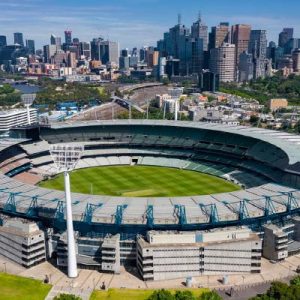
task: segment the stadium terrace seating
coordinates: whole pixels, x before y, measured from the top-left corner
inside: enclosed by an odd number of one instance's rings
[[[15,177],[13,178],[17,180],[25,183],[34,185],[38,183],[43,180],[43,176],[36,174],[30,173],[32,172],[27,171],[16,175],[17,176],[13,176]]]
[[[43,165],[48,164],[52,162],[53,162],[53,161],[50,155],[48,153],[48,155],[36,157],[31,159],[32,164],[37,167]]]
[[[27,154],[31,156],[45,152],[48,152],[49,150],[49,146],[48,142],[44,141],[38,141],[38,142],[31,143],[33,142],[28,143],[24,143],[19,146],[27,153]]]
[[[274,210],[270,213],[281,213],[287,211],[288,195],[283,193],[292,192],[300,208],[300,170],[298,145],[279,137],[280,133],[247,127],[231,127],[225,125],[162,121],[150,121],[142,120],[120,121],[116,120],[112,122],[94,122],[82,124],[63,124],[55,125],[51,128],[41,128],[41,138],[45,140],[32,143],[25,140],[0,140],[0,209],[9,210],[8,199],[13,193],[16,213],[27,215],[33,197],[38,195],[38,216],[53,222],[59,201],[64,201],[64,192],[41,188],[33,185],[44,177],[58,174],[49,154],[49,144],[62,143],[84,144],[85,150],[82,158],[77,164],[76,168],[87,168],[96,166],[137,164],[142,165],[158,165],[202,172],[237,182],[248,189],[224,194],[186,197],[150,198],[135,198],[72,194],[74,221],[74,225],[82,224],[87,205],[102,205],[94,209],[90,220],[104,230],[96,234],[103,235],[116,225],[118,207],[124,207],[118,229],[125,225],[123,234],[136,235],[131,231],[134,227],[129,225],[147,225],[150,207],[154,216],[151,222],[163,228],[178,228],[180,221],[178,214],[178,206],[184,206],[186,217],[186,226],[198,228],[202,225],[215,222],[239,222],[239,213],[241,201],[246,201],[249,218],[260,218],[266,215],[266,196],[273,199]],[[211,213],[215,209],[215,216]],[[15,177],[10,178],[4,174]]]

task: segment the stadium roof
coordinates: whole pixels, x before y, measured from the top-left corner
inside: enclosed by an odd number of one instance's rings
[[[300,161],[300,135],[292,134],[284,132],[259,128],[251,127],[230,125],[210,123],[177,121],[179,122],[164,120],[114,120],[112,121],[95,121],[73,122],[60,123],[50,126],[55,129],[62,128],[67,128],[89,126],[114,125],[140,125],[163,126],[169,126],[201,129],[224,132],[225,133],[230,133],[258,139],[269,143],[283,150],[288,155],[290,166]]]

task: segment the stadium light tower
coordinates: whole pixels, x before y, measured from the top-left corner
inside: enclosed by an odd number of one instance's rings
[[[67,236],[68,258],[68,277],[72,278],[76,278],[78,274],[77,269],[77,265],[75,243],[72,215],[72,205],[71,198],[70,183],[69,172],[74,169],[82,154],[84,150],[84,146],[78,145],[62,145],[58,144],[50,146],[50,153],[56,167],[60,171],[64,172],[65,197],[66,201],[66,209],[67,231]]]
[[[33,103],[36,98],[36,94],[25,94],[21,95],[21,97],[22,101],[25,106],[27,110],[27,117],[28,125],[31,125],[30,111],[30,107]]]

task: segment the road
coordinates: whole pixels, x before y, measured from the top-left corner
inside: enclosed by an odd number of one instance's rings
[[[169,87],[155,83],[146,83],[148,84],[143,84],[127,86],[124,86],[118,89],[122,92],[127,91],[127,92],[133,90],[134,94],[128,99],[135,105],[141,108],[147,106],[147,100],[154,99],[157,94],[162,94],[167,93]],[[72,117],[70,120],[74,121],[103,120],[110,120],[116,117],[121,113],[128,111],[127,109],[113,102],[109,102],[111,103],[106,103],[96,107],[91,108]]]

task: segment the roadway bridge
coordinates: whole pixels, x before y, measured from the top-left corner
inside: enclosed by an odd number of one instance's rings
[[[131,100],[119,98],[119,97],[114,96],[114,97],[110,98],[112,99],[112,102],[116,103],[125,108],[129,110],[129,108],[130,106],[138,111],[142,113],[145,113],[145,110],[141,108],[137,105],[132,102]]]

